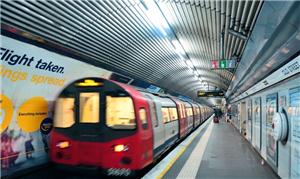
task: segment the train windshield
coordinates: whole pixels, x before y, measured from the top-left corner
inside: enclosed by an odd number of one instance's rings
[[[71,127],[75,122],[75,117],[74,106],[75,98],[73,97],[59,97],[56,103],[55,110],[54,126],[60,128],[64,128]]]
[[[95,92],[89,92],[85,93],[80,93],[80,120],[79,118],[80,123],[98,123],[99,121],[99,103],[100,105],[99,97],[99,93]]]
[[[114,129],[134,129],[136,128],[135,115],[133,102],[131,98],[132,97],[127,96],[117,95],[107,95],[106,98],[106,125]]]

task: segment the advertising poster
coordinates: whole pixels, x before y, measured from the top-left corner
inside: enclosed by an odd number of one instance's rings
[[[292,89],[289,92],[290,104],[289,111],[288,109],[291,122],[291,178],[294,179],[299,179],[300,177],[300,87]]]
[[[247,120],[248,118],[247,123],[247,132],[248,140],[251,141],[252,141],[252,100],[250,99],[247,104]]]
[[[257,98],[255,98],[253,108],[254,127],[253,139],[255,148],[259,151],[261,150],[261,98],[259,97]]]
[[[65,85],[77,79],[85,77],[98,77],[109,78],[111,72],[105,70],[58,54],[5,36],[1,36],[0,66],[1,82],[0,104],[1,142],[1,176],[9,175],[18,171],[33,167],[48,162],[48,146],[49,136],[52,128],[53,108],[55,98]]]
[[[273,168],[275,168],[277,165],[277,161],[278,149],[277,142],[274,137],[273,134],[273,125],[272,127],[273,121],[273,116],[277,110],[277,94],[270,94],[272,95],[268,95],[266,99],[266,115],[267,139],[266,143],[267,151],[267,159],[270,163]]]

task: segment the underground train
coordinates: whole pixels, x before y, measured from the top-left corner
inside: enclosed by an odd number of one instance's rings
[[[211,109],[195,103],[183,101],[175,97],[171,96],[154,94],[128,85],[105,79],[99,78],[85,78],[74,82],[67,86],[60,94],[57,99],[55,107],[54,128],[51,135],[50,146],[50,157],[52,162],[59,166],[70,168],[84,167],[93,168],[104,172],[108,175],[126,176],[131,174],[144,168],[155,161],[160,155],[177,142],[185,137],[194,129],[203,123],[212,113]]]

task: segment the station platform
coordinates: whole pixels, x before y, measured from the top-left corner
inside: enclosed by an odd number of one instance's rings
[[[261,158],[259,155],[235,128],[229,123],[228,123],[221,119],[219,123],[213,123],[212,119],[211,119],[201,126],[166,157],[149,172],[143,177],[144,179],[157,178],[273,178],[279,178],[266,163],[261,164]]]

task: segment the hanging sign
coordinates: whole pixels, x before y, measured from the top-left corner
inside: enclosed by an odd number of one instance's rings
[[[211,69],[215,70],[218,69],[231,69],[236,68],[236,60],[230,60],[222,59],[220,60],[211,60]]]
[[[197,96],[200,97],[222,97],[224,96],[224,92],[219,90],[215,91],[198,91]]]

